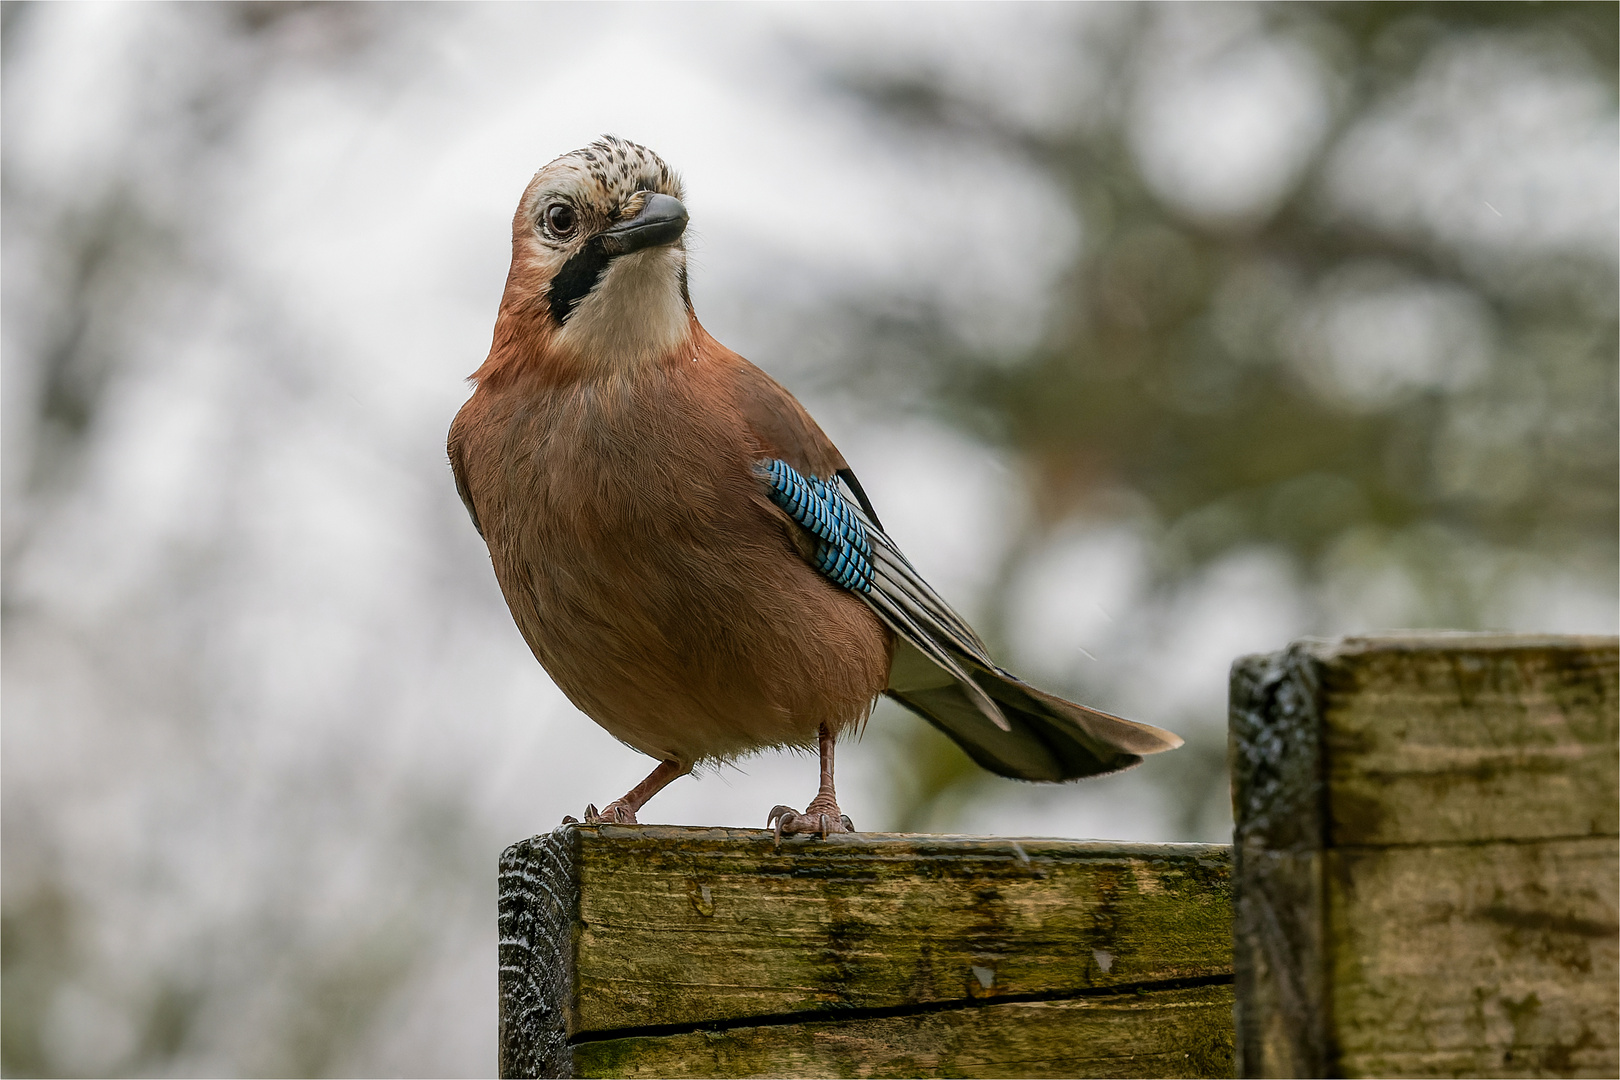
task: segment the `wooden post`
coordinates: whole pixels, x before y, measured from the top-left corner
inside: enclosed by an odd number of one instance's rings
[[[1617,950],[1620,849],[1617,832],[1617,647],[1615,639],[1458,634],[1298,643],[1285,652],[1239,659],[1232,673],[1231,738],[1235,817],[1237,1042],[1240,1076],[1620,1076]]]
[[[502,856],[500,886],[500,1067],[503,1076],[1232,1076],[1229,856],[1228,847],[876,834],[784,839],[779,852],[763,831],[603,825],[567,827],[513,846]]]

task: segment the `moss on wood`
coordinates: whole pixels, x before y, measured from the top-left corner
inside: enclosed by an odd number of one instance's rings
[[[572,827],[514,846],[502,860],[502,1069],[509,1075],[548,1073],[711,1075],[890,1074],[870,1069],[910,1070],[916,1048],[935,1035],[958,1047],[929,1066],[938,1076],[972,1068],[1013,1075],[1019,1023],[1070,1033],[1052,1055],[1140,1024],[1191,1069],[1228,1070],[1231,951],[1229,848],[1211,845],[1146,845],[1054,840],[859,834],[785,840],[779,851],[764,831],[606,826]],[[857,1067],[850,1047],[887,1045],[894,1051]],[[1024,1075],[1065,1074],[1080,1066],[1040,1064],[1033,1057]],[[712,1053],[724,1048],[738,1071],[718,1074]],[[1208,1017],[1220,1014],[1227,1041],[1210,1042]],[[1180,1072],[1144,1050],[1147,1072]],[[1173,1034],[1195,1030],[1166,1019],[1198,1016],[1196,1039]],[[689,1050],[700,1064],[676,1067]]]
[[[1617,782],[1617,655],[1616,639],[1450,634],[1299,643],[1284,653],[1245,658],[1233,666],[1231,730],[1236,824],[1236,986],[1240,1072],[1253,1076],[1342,1075],[1614,1075],[1620,1062],[1620,959],[1617,955],[1620,858]]]

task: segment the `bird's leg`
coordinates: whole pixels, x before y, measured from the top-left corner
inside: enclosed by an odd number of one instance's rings
[[[691,772],[691,766],[665,759],[648,776],[625,795],[612,803],[604,810],[598,811],[593,804],[587,806],[584,816],[585,823],[637,824],[636,812],[657,793],[674,780]],[[569,816],[564,818],[564,823],[573,823],[577,820]]]
[[[802,813],[783,805],[774,806],[769,815],[767,825],[772,826],[778,846],[783,833],[815,833],[824,838],[831,833],[854,832],[852,821],[841,813],[837,803],[834,787],[834,736],[828,725],[822,724],[819,730],[820,774],[820,785],[816,796]]]

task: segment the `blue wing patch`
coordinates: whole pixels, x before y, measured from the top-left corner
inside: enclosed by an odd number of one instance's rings
[[[873,577],[872,552],[865,527],[848,504],[832,485],[814,476],[806,477],[784,461],[773,459],[759,463],[773,502],[816,538],[815,566],[822,574],[841,587],[863,593],[870,593]]]

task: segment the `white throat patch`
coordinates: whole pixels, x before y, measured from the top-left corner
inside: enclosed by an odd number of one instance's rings
[[[688,311],[679,286],[686,253],[678,247],[657,247],[614,258],[593,290],[579,303],[557,335],[557,342],[592,367],[625,370],[656,362],[674,350],[689,334]]]

